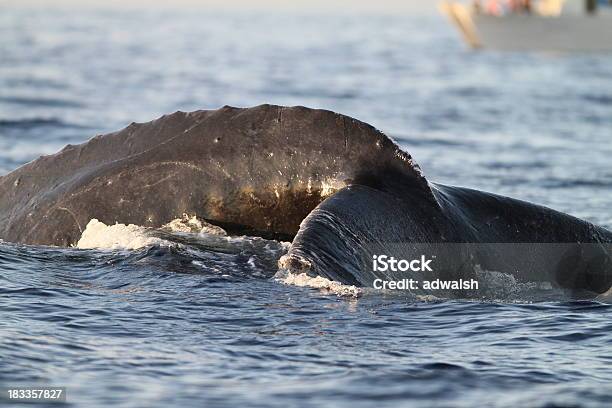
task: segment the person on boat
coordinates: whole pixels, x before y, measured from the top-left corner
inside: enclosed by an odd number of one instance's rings
[[[518,14],[526,13],[527,14],[531,13],[533,9],[531,0],[487,0],[484,7],[484,11],[486,14],[496,16],[502,16],[509,13]],[[480,0],[475,0],[472,5],[475,12],[478,13],[483,12],[483,8]]]
[[[532,7],[531,0],[522,0],[521,3],[521,12],[527,13],[531,13],[532,9]]]
[[[507,0],[508,10],[512,13],[516,14],[527,13],[531,13],[532,9],[532,5],[531,0]]]
[[[534,5],[533,10],[538,14],[544,16],[559,16],[563,10],[564,0],[538,0]]]
[[[485,12],[490,15],[499,16],[503,15],[503,10],[501,2],[498,0],[488,0],[485,7]]]

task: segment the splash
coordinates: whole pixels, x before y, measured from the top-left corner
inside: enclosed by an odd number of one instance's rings
[[[134,250],[150,246],[159,245],[166,243],[164,240],[149,236],[146,228],[134,225],[117,224],[109,226],[96,219],[92,219],[88,224],[79,241],[75,247],[82,249],[100,249],[123,250]]]
[[[176,219],[165,225],[161,229],[173,232],[187,233],[206,234],[223,236],[227,235],[226,231],[219,227],[198,219],[197,216],[190,216],[184,213],[181,219]]]
[[[608,291],[602,294],[595,298],[595,302],[596,301],[608,304],[612,304],[612,289],[611,287]]]
[[[318,289],[326,293],[333,294],[342,297],[349,297],[356,298],[362,296],[364,292],[362,289],[352,285],[346,285],[319,276],[315,277],[311,277],[305,273],[295,274],[283,269],[282,269],[274,276],[277,281],[287,285],[291,285],[301,287],[306,287]]]

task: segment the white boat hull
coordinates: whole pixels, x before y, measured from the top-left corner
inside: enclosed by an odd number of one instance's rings
[[[570,14],[553,17],[547,17],[535,15],[509,15],[500,17],[470,12],[466,7],[460,4],[450,4],[442,10],[448,15],[458,28],[468,44],[475,48],[485,47],[498,50],[519,51],[585,52],[612,52],[612,13],[602,12],[594,15],[582,14]]]
[[[501,50],[529,51],[533,50],[567,52],[591,52],[612,51],[612,18],[606,18],[602,16],[574,15],[562,15],[558,17],[543,17],[527,15],[518,15],[503,17],[498,17],[483,15],[474,15],[473,19],[477,34],[483,47]]]

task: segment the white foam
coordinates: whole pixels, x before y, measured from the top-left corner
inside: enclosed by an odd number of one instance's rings
[[[608,291],[596,297],[595,300],[600,302],[608,304],[612,304],[612,289],[611,287]]]
[[[317,289],[343,297],[360,297],[363,293],[363,289],[357,287],[353,285],[347,285],[318,276],[313,278],[305,273],[298,274],[294,274],[286,270],[282,269],[275,276],[276,280],[284,284],[302,287],[308,287]]]
[[[117,224],[110,226],[103,223],[96,219],[92,219],[88,224],[79,241],[75,247],[82,249],[92,249],[133,250],[166,243],[164,240],[149,236],[146,228],[134,225]]]
[[[337,177],[332,179],[330,178],[326,179],[321,182],[321,192],[320,194],[322,198],[326,198],[334,194],[346,186],[345,182],[341,181],[340,182],[340,178]]]
[[[195,216],[190,217],[190,216],[184,213],[182,219],[175,219],[161,228],[173,232],[207,234],[225,236],[227,235],[226,231],[219,227],[200,220]]]

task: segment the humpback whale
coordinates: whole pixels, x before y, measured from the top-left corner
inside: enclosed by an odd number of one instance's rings
[[[392,276],[364,267],[372,255],[400,247],[404,254],[428,250],[440,258],[437,274],[444,277],[469,276],[475,266],[511,274],[521,281],[549,282],[557,287],[593,294],[606,292],[612,285],[610,249],[612,232],[585,221],[541,206],[485,192],[433,183],[427,180],[413,158],[388,137],[366,123],[328,110],[263,105],[251,108],[226,107],[189,113],[177,112],[147,123],[133,123],[119,132],[97,136],[82,145],[69,145],[57,154],[41,157],[0,178],[0,238],[6,241],[35,245],[70,246],[76,244],[89,220],[96,219],[107,224],[123,223],[158,228],[187,213],[235,234],[247,234],[293,241],[288,254],[279,261],[283,268],[360,286],[370,286],[375,278]]]

